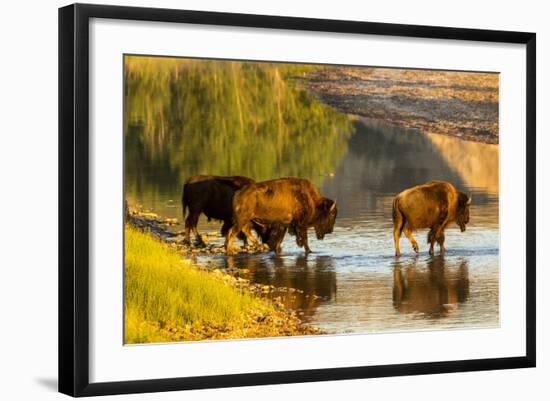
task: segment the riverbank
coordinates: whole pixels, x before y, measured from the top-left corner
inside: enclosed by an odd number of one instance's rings
[[[328,67],[315,70],[303,77],[297,78],[308,92],[312,93],[322,102],[342,113],[353,115],[363,118],[382,120],[387,123],[407,128],[417,129],[423,132],[447,135],[470,141],[492,144],[498,144],[499,138],[498,124],[499,96],[499,75],[494,73],[474,73],[450,71],[414,70],[365,67],[358,68],[346,67]]]
[[[321,334],[320,330],[303,323],[293,311],[287,310],[277,297],[268,299],[262,295],[271,293],[272,288],[251,283],[244,279],[220,270],[210,270],[185,258],[175,245],[163,242],[158,236],[131,225],[137,220],[142,221],[149,218],[133,214],[125,228],[125,344],[201,340],[272,337]]]
[[[129,223],[134,227],[147,232],[174,249],[183,257],[187,259],[199,256],[225,255],[225,248],[223,245],[223,239],[219,231],[211,231],[201,234],[201,243],[197,244],[192,238],[192,243],[187,243],[184,238],[184,232],[177,218],[164,218],[153,212],[146,212],[134,209],[128,211],[126,218]],[[241,246],[234,244],[234,250],[236,254],[243,253],[250,253],[265,252],[269,251],[269,246],[265,244]]]

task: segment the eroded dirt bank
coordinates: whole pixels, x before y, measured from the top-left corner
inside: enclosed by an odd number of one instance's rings
[[[303,86],[323,102],[341,112],[365,118],[379,119],[392,124],[408,128],[418,129],[424,132],[448,135],[471,141],[495,144],[499,141],[498,121],[499,117],[499,75],[494,73],[478,73],[361,67],[357,68],[330,67],[317,70],[299,79]]]

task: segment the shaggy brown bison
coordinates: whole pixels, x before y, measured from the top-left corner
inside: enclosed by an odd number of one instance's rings
[[[240,176],[223,176],[197,175],[189,178],[183,186],[182,199],[183,216],[185,220],[185,239],[190,244],[190,232],[192,231],[197,242],[203,242],[198,232],[197,226],[200,215],[205,214],[207,218],[222,221],[221,235],[225,237],[229,229],[233,224],[233,211],[232,207],[233,197],[236,191],[254,182],[251,178]],[[257,232],[263,243],[267,243],[272,251],[279,247],[286,232],[286,227],[270,226],[253,224],[253,229]],[[239,232],[239,237],[246,243],[246,236]],[[187,208],[189,212],[185,218]]]
[[[314,226],[318,239],[323,239],[326,234],[332,233],[337,213],[336,202],[321,196],[317,188],[308,179],[292,178],[281,178],[273,180],[251,184],[236,192],[233,201],[233,208],[234,224],[229,231],[226,238],[226,251],[228,255],[233,254],[232,243],[235,235],[242,231],[252,243],[256,241],[250,231],[250,223],[270,226],[274,225],[288,227],[296,236],[297,246],[304,247],[306,254],[311,251],[308,245],[307,229]],[[280,241],[276,247],[276,251],[280,252]]]
[[[434,181],[405,190],[396,196],[393,202],[393,209],[394,237],[396,256],[400,255],[399,241],[402,231],[409,240],[415,252],[419,252],[418,244],[411,233],[418,229],[429,228],[428,239],[430,246],[430,254],[433,255],[435,241],[439,244],[441,254],[445,252],[444,241],[444,231],[447,226],[454,222],[459,226],[462,232],[466,230],[466,225],[469,221],[469,209],[471,202],[471,198],[465,194],[456,190],[449,182]]]
[[[210,219],[223,221],[221,232],[224,237],[232,224],[232,204],[234,193],[238,190],[249,184],[255,182],[252,179],[240,176],[221,176],[197,175],[189,178],[184,184],[182,194],[182,200],[183,216],[185,220],[185,240],[190,243],[190,231],[193,231],[195,238],[198,242],[202,241],[197,229],[198,220],[202,212]],[[187,207],[189,211],[187,218],[185,217]]]

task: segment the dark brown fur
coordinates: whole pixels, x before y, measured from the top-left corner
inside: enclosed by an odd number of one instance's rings
[[[190,243],[190,231],[192,230],[197,242],[202,242],[201,238],[196,227],[201,213],[205,214],[209,220],[212,219],[223,221],[221,233],[224,237],[232,224],[232,202],[235,191],[240,189],[249,184],[254,183],[252,179],[240,176],[217,176],[197,175],[189,178],[183,186],[182,199],[183,216],[185,220],[185,240]],[[185,219],[187,207],[190,211]]]
[[[441,253],[445,253],[444,240],[445,242],[444,230],[454,221],[464,232],[469,221],[469,207],[472,200],[466,195],[456,190],[452,184],[440,181],[433,181],[406,190],[397,195],[393,202],[394,237],[396,256],[400,256],[399,241],[402,231],[411,243],[415,252],[419,251],[418,245],[411,233],[418,229],[429,228],[428,239],[430,246],[430,254],[434,254],[434,243],[438,243]]]
[[[314,227],[318,239],[323,239],[325,235],[332,232],[337,212],[335,201],[322,197],[316,187],[309,180],[297,178],[282,178],[249,185],[235,193],[233,204],[234,226],[230,229],[226,239],[226,250],[228,254],[232,254],[232,242],[235,235],[242,230],[252,242],[254,238],[250,235],[250,226],[251,222],[263,225],[276,225],[288,228],[295,233],[298,246],[304,247],[307,254],[311,251],[308,245],[307,231],[308,227]],[[276,247],[280,252],[280,241]]]
[[[255,182],[251,178],[240,176],[223,176],[197,175],[189,178],[184,185],[182,196],[182,204],[185,223],[185,240],[190,243],[190,231],[193,231],[196,240],[199,244],[202,240],[197,229],[200,214],[205,214],[209,220],[213,219],[223,221],[220,234],[225,237],[233,224],[233,211],[232,207],[233,197],[236,191]],[[253,223],[253,227],[263,242],[268,244],[271,250],[276,250],[284,236],[282,227],[261,226]],[[246,243],[247,237],[239,232],[239,238]],[[189,214],[185,219],[186,209],[189,209]]]

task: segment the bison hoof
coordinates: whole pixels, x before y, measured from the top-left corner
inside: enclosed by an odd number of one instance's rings
[[[419,249],[418,244],[414,243],[416,244],[413,244],[413,250],[416,252],[414,253],[419,253]]]

